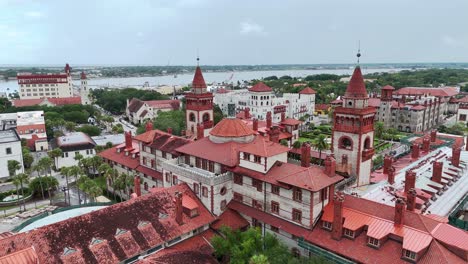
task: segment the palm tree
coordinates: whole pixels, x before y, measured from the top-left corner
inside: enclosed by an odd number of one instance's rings
[[[84,197],[84,201],[85,205],[87,203],[86,194],[87,193],[89,193],[90,188],[93,186],[94,182],[88,177],[84,175],[82,175],[78,180],[77,184],[78,188],[82,190],[83,192]]]
[[[11,176],[15,176],[17,171],[21,169],[21,164],[16,160],[8,160],[8,165],[7,165],[10,177]]]
[[[68,169],[70,169],[69,174],[70,172],[70,175],[74,176],[75,180],[75,184],[77,184],[78,199],[79,203],[80,204],[81,204],[80,187],[79,189],[78,182],[78,176],[81,175],[82,171],[81,168],[75,165],[76,166],[72,166]]]
[[[382,139],[382,138],[384,131],[384,123],[380,121],[379,121],[374,124],[374,128],[375,134],[377,138]]]
[[[41,173],[44,169],[38,161],[38,164],[32,167],[31,169],[32,171],[36,171],[38,176],[41,189],[42,198],[43,200],[45,199],[43,186],[42,183],[42,177]]]
[[[62,167],[61,170],[61,174],[65,176],[66,180],[66,185],[68,197],[68,203],[71,204],[70,195],[69,180],[68,178],[70,174],[71,176],[70,169],[69,167]],[[66,196],[65,198],[65,203],[66,201]]]
[[[319,134],[317,138],[313,141],[313,146],[319,151],[319,155],[320,165],[322,164],[321,154],[323,150],[324,150],[329,148],[329,144],[327,142],[327,138],[325,135],[321,134]]]
[[[108,191],[110,186],[108,185],[109,179],[112,184],[113,192],[114,200],[116,200],[116,189],[114,188],[116,179],[117,179],[119,173],[118,172],[116,169],[110,168],[105,172],[104,176],[106,179],[106,183]]]
[[[20,174],[14,176],[14,181],[17,181],[21,187],[22,196],[23,200],[23,204],[24,210],[26,210],[24,192],[24,184],[28,184],[30,176],[28,174],[24,173],[20,173]]]
[[[12,181],[16,188],[16,196],[17,202],[20,207],[20,212],[21,210],[21,204],[19,202],[19,191],[18,186],[19,188],[20,183],[15,177],[14,175],[12,178]]]
[[[90,163],[93,169],[93,174],[94,174],[98,171],[98,167],[102,164],[103,161],[101,157],[96,155],[90,158]]]
[[[58,158],[63,156],[63,151],[59,148],[55,148],[57,149],[54,149],[48,152],[49,157],[53,158],[54,160],[55,165],[55,169],[58,170]]]

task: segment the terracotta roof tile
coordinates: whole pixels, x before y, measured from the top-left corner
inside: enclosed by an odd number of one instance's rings
[[[100,156],[105,159],[115,162],[131,169],[135,169],[140,165],[139,162],[139,147],[137,143],[132,141],[133,149],[135,149],[131,152],[133,152],[137,154],[135,158],[132,158],[132,154],[126,155],[124,150],[125,146],[125,142],[119,145],[103,151],[98,154]],[[120,152],[117,152],[118,149],[120,149]]]
[[[65,98],[52,98],[32,99],[23,99],[13,100],[12,104],[16,107],[22,107],[29,106],[38,105],[46,101],[47,101],[56,106],[59,106],[73,104],[81,104],[81,97],[67,97]]]
[[[280,122],[281,125],[298,125],[302,123],[302,121],[292,118],[285,118],[285,120]]]
[[[261,82],[260,82],[256,84],[249,89],[250,92],[271,92],[273,91],[271,87],[267,86],[265,83]]]
[[[242,217],[239,213],[231,209],[228,209],[223,212],[211,226],[214,230],[219,231],[222,226],[226,226],[231,228],[232,230],[236,230],[245,228],[249,226],[249,222]]]
[[[316,94],[316,91],[309,87],[307,87],[303,89],[298,93],[301,94]]]
[[[200,67],[198,66],[197,65],[194,76],[192,83],[192,88],[207,88],[202,72]]]
[[[427,87],[404,87],[394,92],[394,94],[399,95],[415,95],[430,94],[431,96],[440,97],[447,97],[454,96],[458,94],[457,89],[454,87],[439,87],[435,88]]]
[[[354,70],[353,74],[348,85],[344,96],[348,98],[364,98],[368,97],[363,77],[359,66],[357,66]]]
[[[254,131],[247,126],[242,120],[235,118],[224,118],[210,131],[210,135],[211,135],[219,137],[242,137],[252,135],[254,134]]]

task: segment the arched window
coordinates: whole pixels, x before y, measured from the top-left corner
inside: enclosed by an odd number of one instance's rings
[[[189,116],[189,121],[195,122],[195,118],[196,118],[194,113],[190,113]]]
[[[353,147],[353,143],[351,139],[352,138],[346,137],[348,136],[344,136],[340,138],[339,143],[339,148],[351,150]]]
[[[223,212],[226,208],[226,202],[227,204],[226,200],[222,200],[220,204],[220,207]]]
[[[364,149],[370,149],[371,147],[370,137],[367,137],[364,142]]]
[[[210,116],[209,113],[205,113],[204,115],[203,113],[203,122],[206,122],[210,120]]]
[[[146,182],[144,182],[144,190],[147,191],[148,191],[148,183]]]

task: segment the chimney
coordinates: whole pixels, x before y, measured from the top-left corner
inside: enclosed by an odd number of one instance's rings
[[[270,110],[268,113],[267,111],[266,120],[266,125],[268,129],[271,128],[272,124],[272,115]]]
[[[389,155],[385,155],[384,159],[384,163],[383,172],[384,174],[388,174],[388,170],[389,170],[393,163],[393,157]]]
[[[251,117],[250,112],[250,107],[249,109],[248,107],[244,109],[244,111],[245,119],[249,119]]]
[[[398,198],[396,199],[395,210],[394,221],[394,225],[403,225],[404,221],[404,217],[405,203],[403,199],[402,198]]]
[[[413,188],[412,188],[406,193],[407,199],[407,210],[412,211],[414,211],[416,208],[416,198],[417,194],[415,189]]]
[[[459,144],[454,144],[452,147],[452,165],[458,167],[459,167],[460,163],[460,159],[461,149],[458,145]]]
[[[145,131],[147,132],[153,130],[153,123],[150,121],[148,121],[145,126]]]
[[[132,142],[132,138],[131,133],[129,130],[128,132],[124,132],[125,138],[125,146],[126,150],[129,150],[133,148]]]
[[[310,166],[311,152],[311,147],[309,143],[305,142],[304,142],[301,147],[301,166],[304,167],[308,167]]]
[[[434,161],[433,164],[433,170],[431,180],[438,183],[441,183],[442,177],[443,163],[438,161]]]
[[[285,121],[286,116],[285,112],[282,112],[281,115],[281,122]]]
[[[258,119],[254,118],[256,119],[253,119],[253,129],[254,131],[258,131]]]
[[[432,138],[432,131],[431,133],[431,138],[427,137],[424,137],[423,140],[423,151],[425,152],[429,152],[430,150],[430,145]]]
[[[170,134],[174,133],[173,132],[172,128],[170,127],[167,128],[167,133]]]
[[[412,151],[411,155],[412,159],[418,159],[419,157],[420,151],[419,144],[418,144],[415,142],[413,142],[412,145]]]
[[[405,182],[404,191],[407,192],[412,188],[415,188],[416,177],[416,173],[415,172],[411,170],[407,170],[405,174]]]
[[[175,219],[178,224],[181,225],[183,224],[183,214],[182,197],[182,193],[177,191],[176,193],[175,191]]]
[[[343,232],[343,208],[344,196],[340,193],[339,192],[334,195],[333,206],[334,204],[334,214],[332,226],[332,238],[336,240],[341,240]]]
[[[396,167],[392,166],[388,169],[388,182],[393,185],[395,182],[395,168]]]
[[[137,174],[134,178],[134,185],[135,195],[136,193],[137,197],[140,197],[141,195],[141,183],[140,176],[137,176]]]
[[[197,126],[197,140],[199,140],[203,138],[204,136],[204,125],[201,123],[200,122]]]
[[[431,130],[430,135],[430,141],[432,142],[436,142],[437,130],[433,129],[435,130]]]
[[[279,143],[279,139],[280,131],[278,126],[275,126],[271,128],[269,132],[269,137],[270,141],[277,143]]]
[[[333,155],[334,154],[327,155],[327,159],[326,157],[324,164],[325,162],[325,173],[330,177],[331,177],[335,176],[336,168],[336,161]]]

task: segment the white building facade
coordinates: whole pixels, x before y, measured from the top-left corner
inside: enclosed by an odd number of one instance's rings
[[[64,167],[68,167],[78,165],[78,161],[74,158],[79,154],[84,158],[91,157],[95,156],[96,153],[94,149],[96,144],[89,136],[81,132],[74,132],[60,137],[56,138],[55,142],[53,143],[54,147],[61,149],[63,153],[61,157],[57,157],[56,164],[57,169]]]
[[[13,129],[6,130],[0,131],[0,168],[2,168],[0,171],[0,180],[4,180],[14,175],[9,175],[8,166],[8,160],[16,160],[20,165],[20,169],[16,171],[16,174],[24,172],[23,160],[22,151],[21,141],[19,136],[17,132]]]

